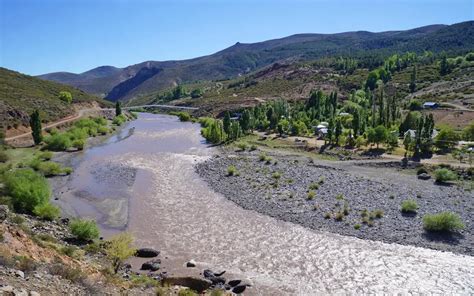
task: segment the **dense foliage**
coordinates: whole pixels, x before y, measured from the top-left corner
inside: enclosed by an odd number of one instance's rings
[[[35,207],[44,205],[48,203],[51,193],[49,185],[45,178],[31,169],[20,169],[18,170],[10,171],[5,174],[4,179],[5,186],[8,194],[12,198],[12,202],[15,210],[22,212],[33,213]]]

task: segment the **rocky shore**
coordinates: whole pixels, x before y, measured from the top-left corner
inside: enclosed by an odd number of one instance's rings
[[[474,194],[455,185],[449,186],[436,185],[433,180],[418,180],[415,174],[402,173],[390,166],[353,165],[314,160],[299,156],[274,153],[264,156],[258,151],[230,151],[226,148],[222,153],[196,166],[196,171],[213,189],[244,208],[262,213],[284,221],[292,222],[312,229],[331,232],[366,239],[435,249],[470,255],[474,254],[474,239],[472,230]],[[426,232],[423,228],[422,217],[426,214],[438,213],[448,211],[459,214],[465,225],[464,230],[453,234],[436,234]],[[416,214],[406,215],[401,212],[401,202],[408,199],[416,200],[419,208]],[[231,165],[235,167],[235,171],[229,174]]]

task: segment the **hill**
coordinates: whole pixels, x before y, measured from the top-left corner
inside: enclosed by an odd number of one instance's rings
[[[41,110],[42,117],[45,122],[52,121],[65,117],[74,113],[74,108],[69,104],[60,100],[58,96],[61,91],[67,91],[71,93],[73,98],[73,104],[89,104],[96,102],[103,104],[108,104],[101,99],[76,88],[26,75],[0,67],[0,120],[1,124],[0,129],[5,130],[16,128],[22,125],[28,126],[29,116],[34,109]]]
[[[233,78],[259,69],[277,62],[300,61],[308,61],[328,57],[342,56],[361,57],[372,60],[374,64],[380,63],[386,56],[396,53],[411,51],[420,53],[428,49],[438,54],[443,51],[451,53],[461,53],[474,49],[474,21],[469,21],[448,26],[444,25],[433,25],[405,31],[392,31],[376,33],[362,31],[333,34],[299,34],[279,39],[250,44],[238,43],[228,48],[214,54],[193,59],[178,61],[148,61],[121,69],[108,66],[96,68],[80,74],[76,74],[63,72],[40,75],[41,78],[69,84],[91,93],[102,96],[113,101],[135,98],[165,89],[178,84],[207,80],[219,80]]]

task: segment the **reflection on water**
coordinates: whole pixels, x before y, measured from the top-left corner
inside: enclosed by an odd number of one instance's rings
[[[139,118],[128,126],[135,129],[126,137],[113,137],[104,145],[87,150],[84,154],[76,171],[70,190],[73,194],[68,199],[76,213],[91,215],[99,219],[106,234],[115,229],[127,229],[135,236],[138,245],[159,248],[168,258],[168,264],[174,265],[174,270],[184,270],[183,265],[187,260],[194,258],[200,266],[227,270],[230,277],[247,278],[255,284],[248,295],[288,295],[397,293],[473,294],[474,290],[474,261],[471,257],[406,246],[361,240],[356,238],[314,231],[242,209],[213,191],[194,172],[193,165],[209,157],[215,151],[205,144],[199,133],[199,126],[191,123],[181,123],[174,117],[162,115],[140,114]]]

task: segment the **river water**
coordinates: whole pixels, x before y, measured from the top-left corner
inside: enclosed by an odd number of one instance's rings
[[[137,120],[128,124],[121,134],[114,136],[101,145],[88,149],[74,160],[75,171],[70,182],[60,191],[60,203],[65,211],[73,215],[89,216],[98,220],[106,237],[117,231],[125,230],[132,233],[139,247],[153,247],[161,250],[165,267],[169,273],[197,275],[201,269],[227,270],[227,279],[240,278],[254,284],[245,294],[253,295],[390,294],[400,293],[473,295],[474,291],[474,257],[413,247],[364,240],[311,230],[243,209],[213,191],[194,171],[194,164],[204,160],[216,153],[215,149],[208,146],[200,135],[198,124],[179,122],[175,117],[164,115],[140,114]],[[184,263],[193,258],[198,262],[198,269],[185,268]]]

